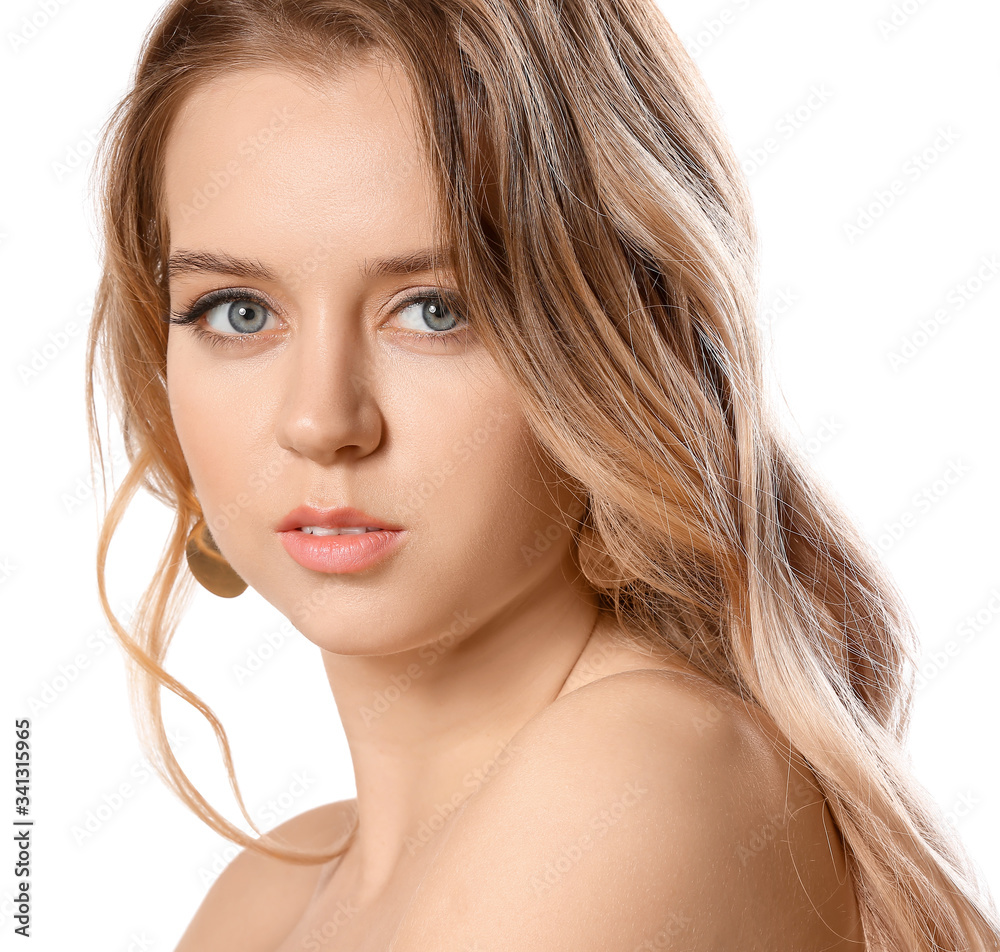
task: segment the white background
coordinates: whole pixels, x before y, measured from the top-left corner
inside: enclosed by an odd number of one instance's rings
[[[1000,590],[997,415],[998,285],[990,261],[998,261],[997,109],[1000,6],[990,0],[843,0],[835,5],[783,0],[661,0],[664,10],[703,70],[737,152],[747,164],[762,237],[762,322],[772,337],[775,374],[791,422],[808,442],[817,466],[882,552],[919,622],[926,660],[909,747],[917,776],[954,820],[995,894],[1000,894],[1000,812],[997,759]],[[8,1],[0,18],[5,121],[0,216],[0,270],[3,276],[4,529],[0,544],[5,750],[13,750],[13,719],[33,713],[34,941],[40,949],[172,950],[213,878],[235,849],[196,819],[145,767],[131,722],[120,650],[110,640],[96,597],[94,558],[99,506],[90,485],[83,400],[85,329],[98,275],[95,225],[87,190],[92,137],[126,87],[143,34],[160,5],[142,0]],[[168,656],[168,669],[210,704],[228,729],[245,800],[262,829],[320,803],[355,795],[347,748],[315,649],[252,590],[229,602],[198,590]],[[140,498],[115,543],[109,568],[112,604],[125,607],[143,591],[164,542],[170,517],[158,503]],[[180,760],[209,800],[242,824],[224,777],[216,741],[202,721],[164,691]],[[0,947],[11,941],[12,862],[6,849],[0,879]],[[250,656],[270,656],[241,684],[238,669]],[[26,37],[26,16],[42,25]]]

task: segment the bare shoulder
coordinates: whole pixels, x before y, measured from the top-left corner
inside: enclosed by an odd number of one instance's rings
[[[448,837],[422,881],[390,947],[393,952],[516,949],[520,952],[675,946],[694,952],[767,948],[845,952],[862,946],[843,937],[861,934],[839,838],[812,772],[788,747],[765,714],[709,680],[678,671],[639,668],[599,678],[563,696],[530,721],[510,742],[505,768],[464,804]]]
[[[324,866],[290,863],[244,848],[230,863],[211,886],[174,952],[218,952],[223,949],[239,949],[243,952],[273,952],[293,928],[323,875]],[[322,805],[304,812],[278,825],[271,832],[291,846],[313,849],[336,843],[350,828],[354,814],[354,799]]]

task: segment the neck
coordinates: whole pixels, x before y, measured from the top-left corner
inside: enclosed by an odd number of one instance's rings
[[[324,664],[350,748],[357,787],[358,830],[351,849],[362,888],[374,894],[391,878],[394,871],[421,851],[447,816],[487,781],[505,760],[504,751],[511,738],[534,716],[558,698],[600,619],[594,593],[566,584],[541,586],[488,618],[477,619],[456,611],[450,630],[437,633],[418,648],[381,656],[345,655],[322,651]]]

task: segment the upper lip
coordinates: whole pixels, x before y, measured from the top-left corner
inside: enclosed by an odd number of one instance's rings
[[[295,529],[305,526],[313,526],[327,528],[365,527],[398,530],[402,527],[352,507],[342,507],[330,509],[319,509],[306,505],[301,505],[289,512],[277,525],[276,531],[281,532]]]

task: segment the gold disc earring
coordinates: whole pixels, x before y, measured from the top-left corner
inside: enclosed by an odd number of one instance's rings
[[[186,543],[186,557],[191,573],[202,586],[217,596],[228,598],[240,595],[247,587],[247,583],[240,577],[221,553],[212,537],[204,518],[200,518],[189,534]]]

